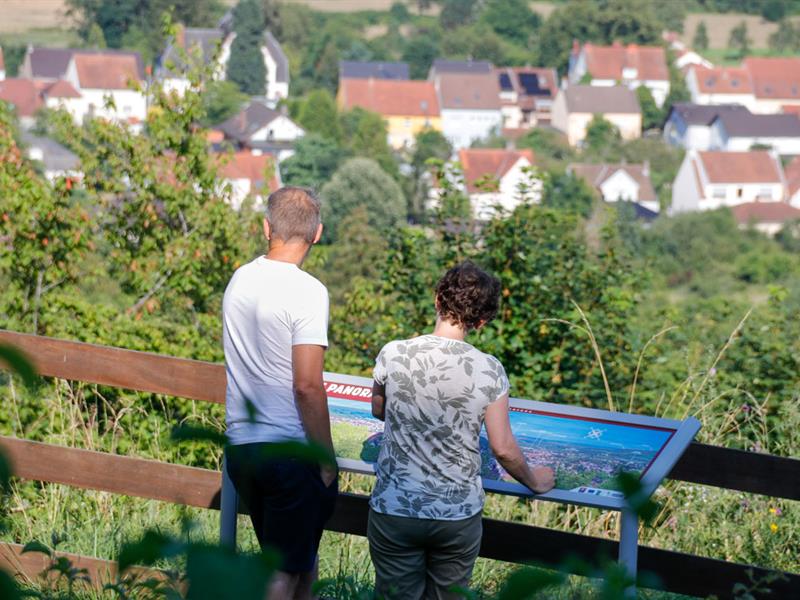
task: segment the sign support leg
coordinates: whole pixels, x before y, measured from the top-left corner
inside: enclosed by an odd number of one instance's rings
[[[620,524],[619,561],[624,568],[628,576],[635,581],[637,572],[638,544],[638,516],[633,510],[626,508],[621,511]],[[633,584],[625,590],[625,598],[636,598],[636,586]]]
[[[237,519],[239,498],[235,488],[229,476],[227,468],[227,460],[225,455],[223,455],[222,470],[222,481],[220,503],[220,544],[236,550]]]

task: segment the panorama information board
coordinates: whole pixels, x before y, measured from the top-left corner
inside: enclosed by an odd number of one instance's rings
[[[513,398],[510,402],[510,419],[513,432],[529,463],[553,467],[556,473],[556,487],[548,493],[537,495],[540,499],[620,510],[624,508],[624,495],[616,488],[617,476],[621,471],[639,474],[645,492],[650,495],[672,468],[699,429],[700,423],[694,418],[680,421]],[[382,438],[383,423],[371,415],[371,379],[331,373],[325,373],[325,386],[328,398],[334,445],[340,467],[345,470],[373,474]],[[531,492],[508,475],[492,456],[484,429],[481,434],[482,476],[485,490],[514,495],[533,496]]]

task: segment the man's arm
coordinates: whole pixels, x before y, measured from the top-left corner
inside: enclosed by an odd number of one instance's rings
[[[504,395],[486,408],[485,423],[491,449],[498,461],[509,474],[534,492],[539,494],[547,492],[554,487],[555,480],[553,470],[548,467],[540,466],[532,469],[528,466],[511,429],[508,411],[509,407],[508,396]]]
[[[385,385],[375,381],[373,382],[372,397],[372,413],[374,417],[382,421],[385,421]]]
[[[335,456],[332,439],[327,399],[327,395],[324,388],[323,375],[324,356],[325,348],[319,345],[301,344],[292,346],[293,391],[303,426],[309,440],[320,445],[329,451],[332,457]],[[329,465],[321,465],[321,472],[323,480],[326,486],[331,484],[336,477],[336,467]]]

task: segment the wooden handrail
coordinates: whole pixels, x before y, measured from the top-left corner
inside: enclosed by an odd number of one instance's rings
[[[11,344],[27,354],[41,375],[139,391],[220,403],[224,403],[226,378],[224,365],[117,348],[50,338],[0,330],[0,342]],[[668,478],[699,484],[793,500],[800,500],[800,460],[697,443],[693,443],[672,470]]]
[[[0,446],[11,459],[15,475],[23,479],[61,484],[198,507],[219,509],[220,472],[165,463],[153,460],[121,456],[0,436]],[[560,568],[568,558],[577,558],[596,565],[599,560],[617,555],[617,542],[578,534],[485,518],[483,522],[484,531],[480,555],[486,558],[518,563],[534,562]],[[658,577],[658,588],[687,595],[730,597],[734,584],[750,581],[750,573],[758,580],[771,572],[762,568],[653,548],[639,546],[639,570]],[[366,535],[368,497],[342,493],[327,529],[333,531],[362,536]],[[784,573],[785,580],[771,584],[775,598],[791,597],[792,592],[800,589],[800,575]],[[78,557],[84,563],[101,568],[114,566],[108,561]],[[34,568],[42,561],[29,562],[28,576],[35,574]],[[0,564],[4,563],[0,544]]]

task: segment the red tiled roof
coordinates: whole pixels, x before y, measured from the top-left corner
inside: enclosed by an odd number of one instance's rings
[[[534,153],[531,149],[517,150],[493,149],[461,149],[459,153],[459,160],[462,167],[467,188],[470,193],[481,191],[474,183],[488,176],[499,182],[521,158],[525,158],[534,165]]]
[[[753,87],[749,72],[746,68],[730,67],[721,67],[707,68],[700,66],[693,66],[699,91],[703,93],[734,94],[748,94],[753,93]]]
[[[794,114],[800,116],[800,105],[781,105],[781,112],[785,114]]]
[[[780,183],[782,179],[776,159],[767,151],[755,151],[733,152],[716,151],[698,152],[699,159],[711,183]]]
[[[792,196],[800,190],[800,156],[796,156],[784,169],[784,173],[788,190],[789,196]]]
[[[669,75],[664,48],[655,46],[639,46],[633,43],[626,46],[616,43],[610,46],[598,46],[587,42],[583,47],[586,58],[587,71],[593,78],[619,80],[623,78],[623,69],[632,68],[637,70],[636,80],[669,80]]]
[[[108,54],[76,53],[73,58],[77,71],[80,88],[97,89],[127,89],[129,80],[139,81],[139,68],[136,54]]]
[[[782,223],[800,219],[800,209],[793,207],[789,204],[784,202],[752,202],[740,204],[730,208],[737,222],[741,224],[758,223]]]
[[[80,98],[81,94],[68,82],[64,80],[59,80],[54,83],[45,87],[42,92],[46,96],[56,98]]]
[[[14,78],[11,78],[0,81],[0,99],[14,106],[18,116],[23,117],[31,117],[41,107],[42,103],[41,97],[38,89],[33,81],[28,79]]]
[[[340,81],[339,100],[345,110],[360,107],[375,112],[387,117],[392,116],[439,116],[440,111],[435,88],[433,83],[429,81],[400,80],[373,79],[344,79]]]
[[[755,95],[760,98],[768,98],[781,99],[785,98],[800,99],[800,58],[766,57],[750,57],[743,60],[743,66],[749,73],[752,81]]]
[[[435,82],[438,92],[438,98],[443,109],[462,110],[500,110],[500,89],[497,78],[493,72],[487,73],[454,74],[450,73],[438,75]]]
[[[219,155],[220,161],[225,161],[220,168],[220,174],[226,179],[247,179],[251,181],[251,193],[267,194],[277,189],[280,185],[277,174],[277,165],[272,154],[255,154],[248,151],[236,152],[227,162],[225,155]],[[265,175],[269,169],[271,176],[270,180],[265,183]]]

